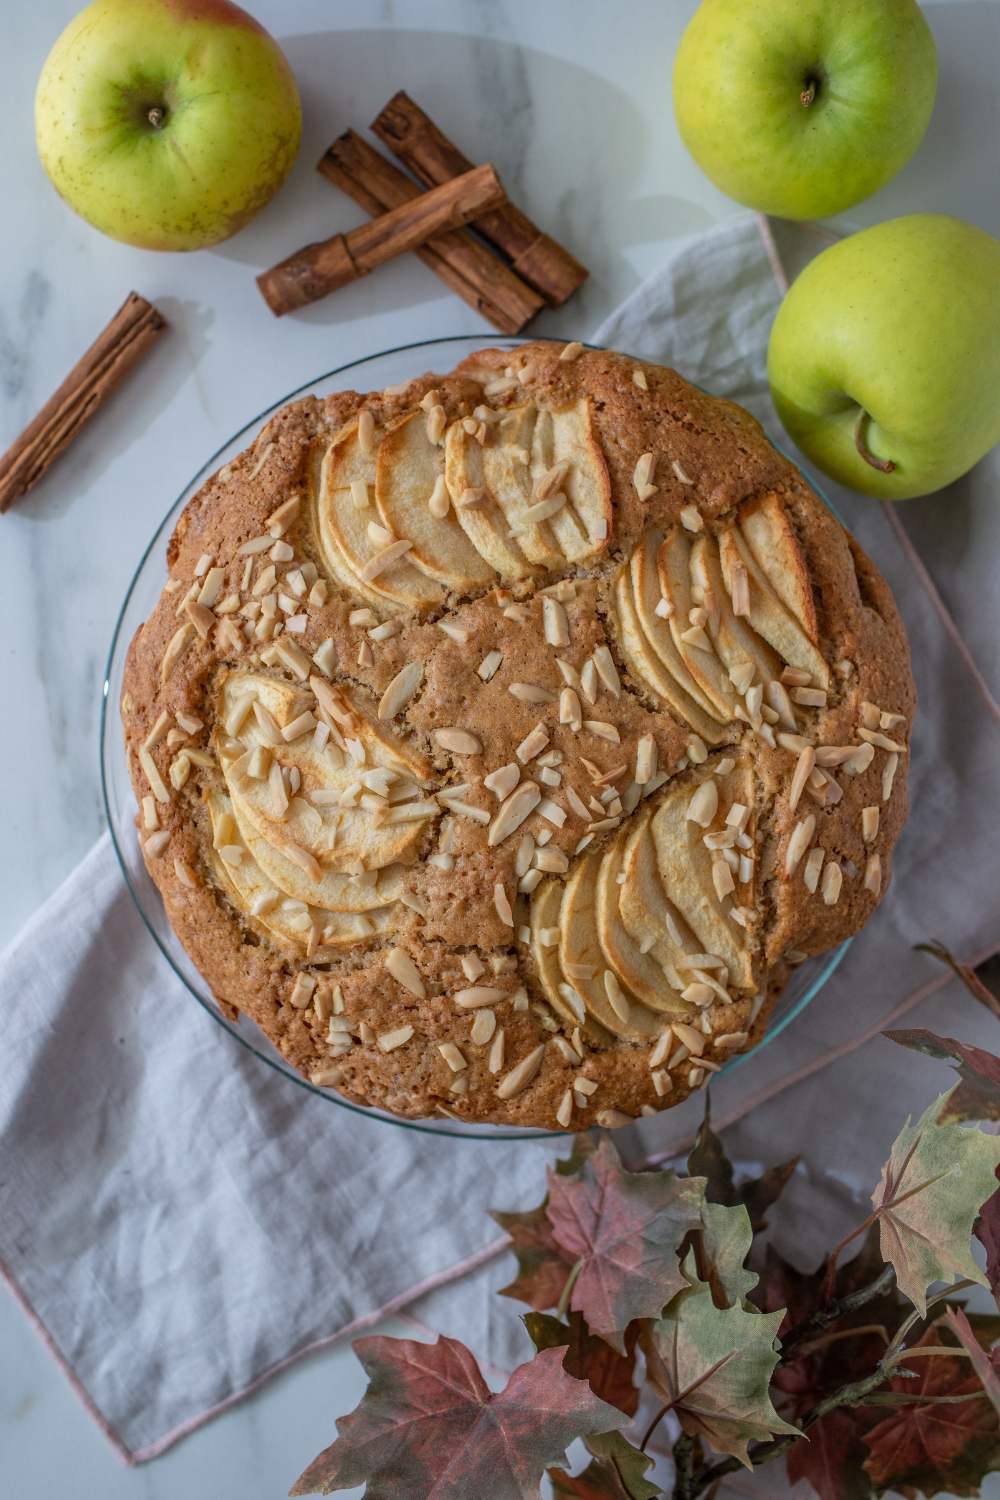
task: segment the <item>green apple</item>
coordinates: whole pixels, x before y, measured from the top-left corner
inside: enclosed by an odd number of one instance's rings
[[[682,38],[673,69],[674,110],[681,136],[697,163],[725,194],[757,210],[793,220],[835,215],[878,190],[907,162],[921,141],[932,113],[936,87],[936,52],[932,35],[915,0],[703,0]]]
[[[920,214],[895,219],[857,233],[826,249],[800,273],[779,309],[770,337],[768,371],[774,403],[788,433],[812,462],[839,481],[861,492],[895,500],[932,493],[963,475],[1000,439],[1000,243],[981,229],[946,215]]]
[[[235,233],[273,196],[296,158],[301,132],[301,109],[295,80],[279,46],[253,18],[228,0],[95,0],[66,27],[45,62],[36,91],[36,139],[41,162],[57,190],[77,213],[108,236],[151,250],[190,250],[213,244]]]

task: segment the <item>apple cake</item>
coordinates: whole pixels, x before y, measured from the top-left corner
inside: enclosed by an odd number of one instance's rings
[[[376,394],[303,399],[277,412],[251,447],[213,476],[186,506],[168,547],[169,581],[130,648],[121,705],[142,850],[176,932],[226,1014],[249,1017],[314,1085],[395,1113],[579,1130],[670,1108],[758,1038],[791,968],[857,931],[879,903],[906,808],[905,759],[915,698],[905,635],[888,587],[867,557],[745,410],[696,390],[671,370],[575,345],[537,342],[474,354],[454,370]]]

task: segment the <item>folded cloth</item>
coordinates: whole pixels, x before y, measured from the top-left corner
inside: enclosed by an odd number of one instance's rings
[[[551,1143],[439,1140],[349,1113],[307,1094],[233,1042],[188,997],[153,946],[127,894],[106,836],[7,951],[0,967],[6,1062],[0,1073],[0,1256],[9,1282],[106,1432],[129,1460],[148,1458],[297,1355],[404,1305],[432,1325],[460,1335],[493,1365],[506,1369],[526,1356],[526,1344],[513,1310],[490,1295],[510,1268],[486,1209],[538,1202]],[[984,549],[1000,516],[985,500],[1000,464],[995,456],[946,497],[898,516],[873,501],[836,492],[835,505],[890,579],[910,632],[921,702],[911,769],[912,817],[898,849],[893,887],[872,922],[810,1009],[775,1044],[712,1086],[716,1120],[732,1117],[731,1151],[751,1161],[808,1150],[812,1170],[799,1172],[788,1193],[800,1260],[818,1256],[831,1232],[876,1180],[886,1146],[907,1111],[920,1110],[948,1071],[882,1041],[860,1045],[892,1008],[944,1030],[990,1046],[996,1024],[911,945],[936,934],[967,959],[1000,944],[1000,854],[993,827],[1000,802],[1000,710],[961,639],[1000,639],[1000,601],[987,591],[964,598],[952,528],[969,528]],[[765,341],[780,294],[775,246],[748,218],[685,243],[597,334],[595,340],[669,364],[708,389],[743,402],[779,437],[766,394]],[[632,1162],[671,1157],[698,1120],[700,1099],[615,1137]],[[928,558],[949,559],[937,585],[953,597],[959,625],[938,610],[900,529],[913,514]],[[825,1066],[822,1086],[801,1080]]]

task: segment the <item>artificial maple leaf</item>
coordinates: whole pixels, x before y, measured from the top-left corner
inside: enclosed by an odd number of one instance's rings
[[[947,1103],[939,1120],[941,1124],[963,1120],[1000,1120],[1000,1059],[989,1052],[949,1037],[943,1037],[925,1029],[891,1031],[883,1033],[890,1040],[938,1060],[952,1061],[956,1067],[960,1080],[947,1097]]]
[[[590,1332],[580,1313],[572,1313],[567,1324],[549,1313],[533,1312],[524,1316],[524,1323],[536,1349],[562,1347],[566,1349],[562,1368],[577,1379],[586,1379],[597,1396],[633,1416],[639,1404],[639,1391],[634,1382],[635,1352],[638,1335],[638,1324],[633,1325],[626,1333],[626,1352],[622,1354]]]
[[[339,1437],[310,1464],[290,1491],[292,1496],[331,1492],[367,1482],[369,1500],[410,1500],[433,1494],[436,1500],[459,1500],[488,1495],[491,1500],[537,1500],[545,1464],[563,1461],[569,1444],[578,1437],[611,1431],[627,1425],[627,1416],[595,1397],[587,1384],[564,1373],[560,1349],[545,1350],[514,1371],[502,1393],[490,1393],[472,1353],[461,1343],[441,1335],[434,1345],[373,1335],[353,1344],[370,1380],[357,1409],[337,1422]]]
[[[796,1156],[769,1168],[759,1177],[736,1184],[734,1170],[720,1138],[711,1128],[709,1099],[706,1094],[705,1113],[687,1161],[687,1171],[690,1176],[703,1176],[706,1180],[706,1197],[710,1202],[730,1206],[743,1203],[749,1212],[753,1232],[757,1233],[766,1227],[766,1214],[780,1196],[800,1159]]]
[[[963,1309],[949,1305],[944,1315],[944,1319],[969,1355],[971,1363],[984,1391],[1000,1416],[1000,1380],[991,1354],[986,1352]]]
[[[863,1467],[867,1452],[863,1442],[863,1434],[872,1419],[861,1415],[853,1408],[842,1408],[830,1412],[811,1425],[807,1437],[793,1445],[785,1461],[789,1481],[793,1486],[803,1480],[810,1484],[820,1500],[869,1500],[874,1493],[870,1479]]]
[[[705,1185],[701,1178],[680,1178],[668,1171],[627,1173],[610,1141],[606,1137],[576,1177],[549,1173],[548,1217],[557,1244],[572,1257],[576,1269],[569,1306],[582,1314],[593,1332],[624,1353],[624,1332],[635,1318],[656,1317],[684,1283],[677,1252],[688,1231],[699,1225]]]
[[[895,1490],[907,1497],[945,1495],[978,1496],[984,1477],[1000,1468],[1000,1419],[983,1392],[977,1377],[966,1359],[938,1355],[912,1360],[914,1377],[893,1377],[888,1392],[902,1403],[869,1429],[864,1438],[869,1453],[864,1466],[878,1493]],[[930,1325],[914,1347],[956,1344],[953,1333],[943,1318]]]
[[[752,1245],[753,1235],[749,1214],[743,1205],[727,1206],[706,1201],[702,1207],[700,1227],[691,1236],[693,1254],[698,1279],[710,1284],[716,1305],[726,1307],[738,1303],[744,1304],[758,1282],[758,1275],[744,1266]]]
[[[983,1205],[973,1232],[986,1249],[986,1277],[994,1297],[1000,1306],[1000,1189],[999,1187]],[[996,1175],[1000,1176],[1000,1167]]]
[[[971,966],[961,963],[939,940],[933,940],[926,943],[915,945],[915,951],[925,952],[947,965],[962,982],[973,997],[996,1016],[1000,1016],[1000,1001],[982,981]]]
[[[785,1315],[783,1308],[769,1314],[747,1311],[740,1305],[720,1309],[714,1303],[710,1286],[695,1279],[691,1256],[683,1264],[689,1285],[671,1301],[662,1318],[652,1326],[646,1346],[649,1378],[689,1435],[703,1438],[717,1451],[733,1455],[750,1468],[747,1443],[782,1434],[800,1434],[800,1429],[781,1418],[772,1404],[769,1390],[770,1380],[779,1356],[776,1344],[777,1331]]]
[[[654,1461],[616,1432],[588,1440],[587,1447],[597,1456],[580,1475],[573,1476],[560,1469],[548,1469],[548,1475],[552,1485],[554,1500],[654,1500],[663,1493],[659,1486],[649,1482],[645,1477]]]
[[[911,1309],[894,1284],[854,1310],[840,1314],[780,1364],[772,1380],[776,1406],[787,1419],[800,1422],[826,1394],[870,1373],[883,1355],[888,1339]],[[792,1446],[786,1460],[789,1481],[807,1480],[821,1500],[866,1500],[873,1492],[861,1465],[866,1456],[862,1435],[879,1418],[873,1408],[866,1407],[838,1408],[810,1424],[807,1437]],[[803,1324],[819,1307],[826,1270],[825,1261],[809,1274],[797,1270],[770,1244],[754,1300],[768,1312],[784,1305],[788,1308],[787,1328]],[[839,1300],[869,1286],[884,1269],[877,1226],[872,1226],[858,1255],[837,1268],[833,1296]],[[784,1338],[785,1325],[778,1332]]]
[[[985,1285],[985,1281],[970,1254],[972,1225],[994,1186],[994,1176],[1000,1157],[1000,1140],[973,1129],[937,1123],[938,1117],[947,1106],[949,1094],[934,1100],[915,1125],[908,1120],[895,1141],[872,1200],[880,1223],[882,1255],[893,1265],[900,1288],[923,1315],[926,1311],[926,1291],[933,1282],[961,1276]]]
[[[555,1239],[547,1213],[549,1199],[547,1194],[541,1204],[527,1211],[491,1211],[491,1217],[510,1235],[518,1269],[515,1279],[498,1294],[524,1302],[538,1311],[557,1307],[576,1258],[561,1247]],[[596,1148],[590,1136],[579,1135],[575,1137],[571,1156],[555,1163],[554,1171],[560,1175],[575,1175]]]

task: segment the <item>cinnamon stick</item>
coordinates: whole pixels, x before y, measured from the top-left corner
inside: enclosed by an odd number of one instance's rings
[[[463,229],[439,234],[414,251],[421,261],[461,298],[502,333],[518,333],[544,306],[543,299],[484,245]],[[421,188],[354,131],[348,130],[332,144],[318,164],[318,170],[370,214],[378,214],[421,197]]]
[[[156,307],[133,291],[32,422],[24,430],[0,460],[0,513],[7,512],[14,500],[31,489],[150,347],[159,333],[168,326]]]
[[[256,278],[262,294],[277,317],[315,301],[366,274],[396,256],[416,248],[443,231],[457,228],[505,200],[504,189],[491,164],[484,164],[423,193],[349,232],[305,247]]]
[[[553,306],[560,306],[586,280],[589,273],[571,254],[541,230],[514,204],[509,201],[475,219],[473,228],[511,260],[514,270]],[[388,146],[419,181],[431,187],[468,171],[472,163],[405,91],[399,91],[386,105],[371,126],[374,133]]]

